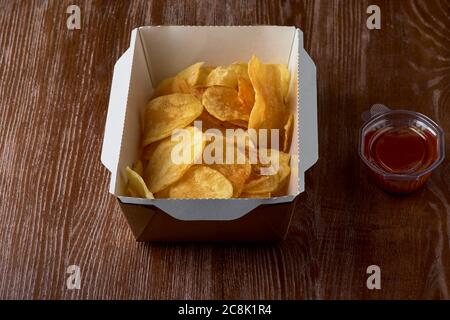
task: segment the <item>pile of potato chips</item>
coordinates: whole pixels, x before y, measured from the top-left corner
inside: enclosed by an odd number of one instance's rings
[[[143,198],[262,198],[285,195],[290,174],[290,157],[288,153],[292,137],[293,115],[286,106],[290,80],[290,73],[285,65],[263,63],[253,55],[248,63],[239,62],[226,66],[208,67],[202,62],[194,64],[173,77],[164,80],[155,88],[152,98],[144,109],[142,149],[140,160],[131,168],[126,168],[128,180],[127,192],[129,196]],[[211,142],[201,133],[214,127],[224,134],[226,129],[240,129],[245,132],[249,129],[279,129],[279,149],[269,147],[265,150],[268,154],[278,156],[279,161],[275,171],[269,175],[263,175],[261,170],[273,166],[269,163],[248,161],[249,154],[256,145],[249,139],[244,150],[238,148],[235,141],[231,141],[224,135],[214,136],[215,143],[223,143],[225,149],[234,148],[235,154],[243,156],[245,161],[237,163],[210,163],[199,161]],[[175,130],[185,128],[191,138],[189,158],[183,163],[173,163],[171,156],[178,142],[170,138]],[[194,121],[202,121],[202,131],[194,125]]]

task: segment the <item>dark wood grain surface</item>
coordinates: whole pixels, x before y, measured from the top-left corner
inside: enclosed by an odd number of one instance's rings
[[[450,272],[450,160],[445,160],[424,189],[410,196],[397,197],[386,194],[369,181],[357,154],[358,129],[361,124],[360,114],[372,104],[378,102],[419,111],[434,118],[450,136],[450,2],[442,0],[342,1],[325,0],[307,1],[144,1],[25,0],[18,1],[0,0],[0,298],[76,299],[80,298],[223,299],[259,298],[288,299],[316,299],[381,298],[422,299],[449,298]],[[306,48],[317,65],[320,160],[306,176],[306,192],[302,194],[287,240],[275,245],[144,244],[135,242],[116,201],[108,192],[109,174],[99,161],[114,62],[128,46],[131,30],[138,26],[159,24],[240,25],[258,24],[295,25],[304,31]],[[366,28],[367,6],[375,3],[381,7],[382,29],[370,31]],[[81,30],[68,30],[66,7],[75,3],[81,7]],[[71,263],[81,267],[81,290],[68,290],[66,269]],[[373,264],[381,266],[381,290],[368,290],[366,268]],[[448,137],[445,150],[450,153]]]

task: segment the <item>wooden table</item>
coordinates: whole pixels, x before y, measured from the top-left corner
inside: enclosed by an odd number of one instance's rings
[[[361,113],[375,102],[419,111],[433,118],[450,134],[450,1],[331,1],[86,1],[82,0],[46,1],[0,1],[0,298],[76,299],[80,298],[221,299],[354,299],[402,298],[407,299],[449,298],[450,272],[450,160],[444,162],[423,190],[405,197],[387,195],[369,181],[357,154],[357,141]],[[145,244],[135,242],[116,201],[108,192],[109,174],[99,161],[114,63],[128,46],[131,30],[137,26],[158,24],[241,25],[255,24],[296,25],[304,31],[306,48],[317,64],[320,160],[306,176],[306,192],[302,195],[287,240],[277,245]],[[81,30],[68,30],[66,7],[75,3],[81,8]],[[371,3],[381,7],[381,30],[368,30],[366,9]],[[73,264],[81,267],[81,290],[67,290],[67,267]],[[373,264],[381,267],[381,290],[368,290],[366,268]]]

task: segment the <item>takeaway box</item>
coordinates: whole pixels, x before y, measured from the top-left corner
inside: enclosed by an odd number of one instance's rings
[[[298,196],[305,188],[304,173],[318,160],[316,72],[314,63],[303,48],[303,34],[298,28],[279,26],[146,26],[132,30],[130,46],[117,62],[114,69],[101,160],[111,173],[110,192],[116,197],[137,241],[277,241],[285,238]],[[152,94],[154,88],[161,80],[172,76],[195,62],[202,61],[211,66],[226,65],[236,61],[248,61],[253,54],[264,62],[286,64],[291,72],[288,107],[294,114],[293,140],[290,148],[291,160],[291,173],[287,196],[261,199],[144,199],[127,197],[125,191],[127,182],[125,167],[130,166],[138,159],[141,140],[141,115]]]

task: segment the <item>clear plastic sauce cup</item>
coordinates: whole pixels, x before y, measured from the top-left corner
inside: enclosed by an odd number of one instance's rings
[[[366,122],[360,130],[359,147],[359,155],[366,166],[370,175],[378,186],[389,192],[403,194],[414,192],[424,185],[433,171],[445,158],[444,132],[435,122],[421,113],[404,110],[392,110],[382,105],[378,104],[372,106],[371,110],[363,114],[363,118]]]

